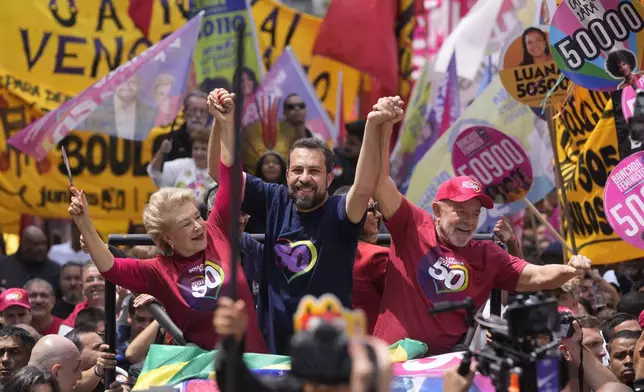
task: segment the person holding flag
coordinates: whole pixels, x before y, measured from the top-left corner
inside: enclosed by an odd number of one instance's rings
[[[427,355],[436,355],[451,352],[455,345],[462,341],[468,329],[465,310],[432,315],[428,313],[435,303],[449,301],[462,301],[470,297],[478,309],[485,304],[493,288],[514,292],[529,292],[558,288],[569,280],[590,270],[591,260],[581,255],[572,256],[567,265],[552,265],[538,266],[511,255],[491,241],[476,241],[472,239],[477,227],[481,208],[493,209],[493,202],[483,191],[481,184],[468,176],[454,177],[441,184],[432,205],[433,215],[413,204],[402,195],[389,175],[389,142],[393,127],[392,120],[381,124],[381,172],[374,197],[391,235],[390,257],[391,263],[386,273],[380,313],[373,334],[391,344],[401,339],[408,338],[423,341],[428,347]]]
[[[266,231],[263,259],[257,261],[260,274],[257,305],[260,327],[272,354],[286,354],[293,331],[293,316],[302,297],[308,294],[317,297],[330,292],[340,299],[345,307],[350,308],[352,303],[353,264],[367,209],[379,177],[381,140],[379,125],[386,121],[393,123],[402,120],[402,109],[394,104],[401,99],[388,97],[380,99],[368,116],[354,183],[346,196],[329,196],[328,189],[334,178],[332,153],[324,141],[314,138],[303,138],[294,143],[288,156],[287,173],[287,185],[268,183],[244,172],[242,182],[242,211],[266,221]],[[217,165],[219,152],[213,149],[209,155],[209,174],[215,180],[232,177],[234,131],[231,115],[219,116],[225,109],[234,112],[233,96],[221,88],[210,93],[208,100],[211,112],[222,125],[221,163]],[[230,194],[229,184],[221,181],[219,193]],[[222,102],[231,102],[229,107],[222,106]]]
[[[68,211],[83,236],[83,241],[99,272],[107,279],[115,284],[140,294],[148,294],[156,298],[165,308],[170,317],[183,333],[187,341],[206,349],[214,349],[219,339],[212,327],[212,314],[220,296],[230,296],[232,287],[229,238],[231,228],[229,228],[231,195],[228,191],[217,192],[214,205],[206,222],[202,219],[199,209],[199,203],[190,189],[163,188],[153,194],[144,209],[143,220],[148,234],[163,253],[152,259],[140,260],[129,258],[115,258],[102,241],[89,214],[89,209],[84,192],[71,186],[72,197]],[[257,324],[255,311],[252,306],[246,308],[249,324],[246,343],[249,352],[266,353],[266,345]],[[220,139],[221,129],[226,123],[232,123],[232,113],[225,114],[221,108],[216,112],[210,140],[211,144]],[[238,298],[252,304],[253,298],[243,271],[239,270],[236,283]],[[231,174],[224,170],[219,178],[221,188],[230,188]],[[222,103],[227,104],[232,102],[231,96],[223,97]]]

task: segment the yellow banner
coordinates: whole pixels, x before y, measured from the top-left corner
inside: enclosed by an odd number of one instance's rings
[[[129,0],[106,0],[94,2],[83,1],[76,2],[75,9],[70,9],[67,1],[57,0],[54,7],[49,6],[50,1],[23,0],[3,2],[0,14],[0,36],[2,40],[2,49],[0,53],[0,85],[24,100],[46,110],[52,110],[67,99],[88,87],[110,71],[139,54],[166,35],[181,27],[186,20],[181,11],[181,6],[171,1],[165,10],[162,2],[155,2],[148,40],[139,32],[128,15]]]
[[[252,5],[252,15],[254,19],[260,48],[260,56],[263,60],[266,69],[270,69],[271,65],[282,53],[287,46],[291,46],[296,56],[305,70],[312,85],[326,110],[335,118],[336,108],[336,93],[338,85],[338,75],[342,71],[343,79],[343,102],[345,115],[351,113],[359,87],[360,73],[354,69],[332,60],[319,56],[313,56],[312,52],[316,36],[323,20],[295,10],[273,0],[253,0]]]
[[[604,187],[609,174],[620,160],[612,102],[608,93],[591,91],[575,86],[575,92],[555,122],[556,140],[559,159],[571,217],[576,245],[579,253],[591,259],[594,264],[611,264],[644,257],[644,250],[638,249],[621,240],[614,232],[607,220],[603,205]],[[567,238],[569,246],[571,241]]]
[[[114,220],[124,222],[125,229],[129,220],[140,221],[142,213],[142,208],[156,188],[147,174],[146,167],[151,159],[153,143],[161,144],[160,138],[168,129],[154,129],[149,138],[143,143],[111,137],[107,135],[87,132],[73,132],[61,142],[66,149],[75,186],[85,191],[93,218],[97,220]],[[34,215],[44,218],[68,219],[67,208],[69,204],[69,182],[59,149],[54,149],[41,162],[36,162],[25,154],[7,145],[7,138],[22,129],[27,121],[37,114],[26,103],[4,89],[0,90],[0,225],[14,226],[18,213]]]

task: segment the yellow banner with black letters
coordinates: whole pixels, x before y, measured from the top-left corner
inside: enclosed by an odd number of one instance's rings
[[[185,23],[188,10],[179,2],[154,2],[148,38],[144,37],[128,16],[129,0],[105,0],[94,2],[77,2],[72,8],[67,0],[49,1],[26,0],[3,2],[0,18],[0,115],[0,225],[4,232],[17,232],[20,213],[49,218],[68,218],[69,186],[66,171],[59,152],[56,148],[44,160],[37,162],[7,144],[8,139],[28,124],[95,82],[110,71],[137,55]],[[103,235],[126,230],[130,220],[140,221],[143,206],[151,192],[157,190],[145,170],[151,158],[153,142],[169,129],[152,130],[150,137],[143,143],[113,138],[106,135],[87,132],[74,132],[64,140],[76,186],[86,191],[92,215]]]
[[[267,70],[282,53],[287,46],[291,47],[307,74],[309,79],[324,107],[333,118],[335,117],[338,82],[338,75],[342,72],[344,113],[351,113],[358,91],[360,80],[360,74],[357,70],[340,63],[324,57],[312,55],[313,44],[323,20],[288,7],[274,0],[251,0],[252,15],[254,19],[259,43],[260,56]]]
[[[611,264],[644,257],[644,250],[638,249],[620,239],[608,223],[603,203],[604,189],[608,176],[620,160],[613,103],[608,93],[590,91],[576,86],[570,100],[555,120],[556,144],[565,189],[578,253],[590,258],[594,264]],[[570,237],[567,244],[571,245]]]
[[[104,0],[93,2],[76,2],[73,6],[66,0],[53,1],[25,0],[4,2],[0,14],[0,123],[0,225],[14,233],[21,213],[48,218],[67,218],[68,181],[59,150],[54,150],[41,162],[36,162],[7,145],[7,140],[29,123],[91,85],[110,71],[137,55],[184,24],[189,12],[188,1],[154,2],[148,37],[142,35],[128,15],[129,0]],[[64,141],[76,186],[87,192],[93,217],[98,221],[110,222],[121,221],[122,225],[105,224],[105,234],[124,231],[129,220],[140,221],[142,208],[150,193],[156,189],[145,170],[152,156],[153,146],[160,143],[160,136],[169,129],[158,128],[152,131],[148,140],[138,143],[89,132],[74,132]],[[322,57],[310,55],[321,19],[298,12],[272,0],[258,0],[251,6],[260,45],[260,54],[267,67],[290,45],[307,72],[310,80],[326,109],[334,116],[338,74],[343,72],[345,113],[350,113],[358,90],[359,74],[356,70]]]

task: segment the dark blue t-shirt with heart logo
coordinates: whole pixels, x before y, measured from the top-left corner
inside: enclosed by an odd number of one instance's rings
[[[351,308],[351,294],[353,275],[353,268],[358,241],[364,220],[358,224],[351,223],[346,213],[346,197],[331,196],[323,206],[311,212],[298,212],[286,186],[266,183],[251,175],[247,175],[243,205],[242,209],[252,216],[266,221],[266,233],[263,258],[259,264],[260,278],[257,314],[261,329],[271,354],[288,354],[289,343],[293,332],[293,316],[303,295],[321,296],[327,292],[337,296],[346,308]]]

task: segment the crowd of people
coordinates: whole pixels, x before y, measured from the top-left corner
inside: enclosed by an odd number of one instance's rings
[[[143,212],[144,229],[156,246],[123,249],[107,246],[96,230],[82,189],[71,188],[72,197],[68,212],[73,220],[71,241],[49,247],[43,230],[32,225],[23,231],[19,252],[0,258],[0,314],[2,318],[0,384],[7,386],[36,382],[61,392],[128,389],[132,386],[152,343],[172,344],[172,340],[153,318],[149,308],[151,302],[160,303],[188,342],[208,350],[217,348],[225,338],[236,338],[241,351],[289,355],[294,313],[302,297],[332,293],[348,308],[361,308],[366,312],[368,333],[384,345],[410,337],[427,345],[427,355],[445,354],[464,341],[469,327],[464,310],[431,315],[427,312],[438,302],[472,299],[477,309],[485,308],[493,288],[511,293],[544,291],[557,298],[561,307],[577,316],[578,333],[574,337],[599,362],[598,381],[630,385],[644,374],[635,364],[644,351],[636,347],[644,320],[644,270],[638,261],[604,269],[602,276],[583,255],[574,255],[564,264],[561,249],[535,220],[526,217],[520,231],[504,216],[492,230],[501,243],[473,240],[482,208],[493,208],[493,202],[472,177],[455,177],[440,185],[430,214],[402,196],[389,174],[390,143],[393,126],[403,118],[403,102],[397,97],[380,98],[365,121],[348,125],[346,143],[333,151],[323,142],[303,130],[285,154],[271,150],[263,152],[254,173],[232,171],[235,158],[234,96],[221,88],[208,94],[190,93],[184,102],[185,124],[161,143],[147,170],[160,189],[151,196]],[[118,329],[114,355],[104,343],[105,278],[117,285]],[[225,299],[232,295],[230,240],[233,229],[241,236],[241,269],[237,276],[237,303]],[[230,228],[233,176],[241,176],[239,226]],[[285,118],[300,121],[307,108],[292,94],[285,101]],[[571,368],[579,366],[577,349],[563,341],[561,355]],[[114,385],[102,385],[104,370],[114,368],[119,375]],[[547,200],[538,205],[550,220],[557,205]],[[387,248],[377,244],[378,233],[389,232],[392,243]],[[250,233],[264,233],[264,242],[257,242]]]

